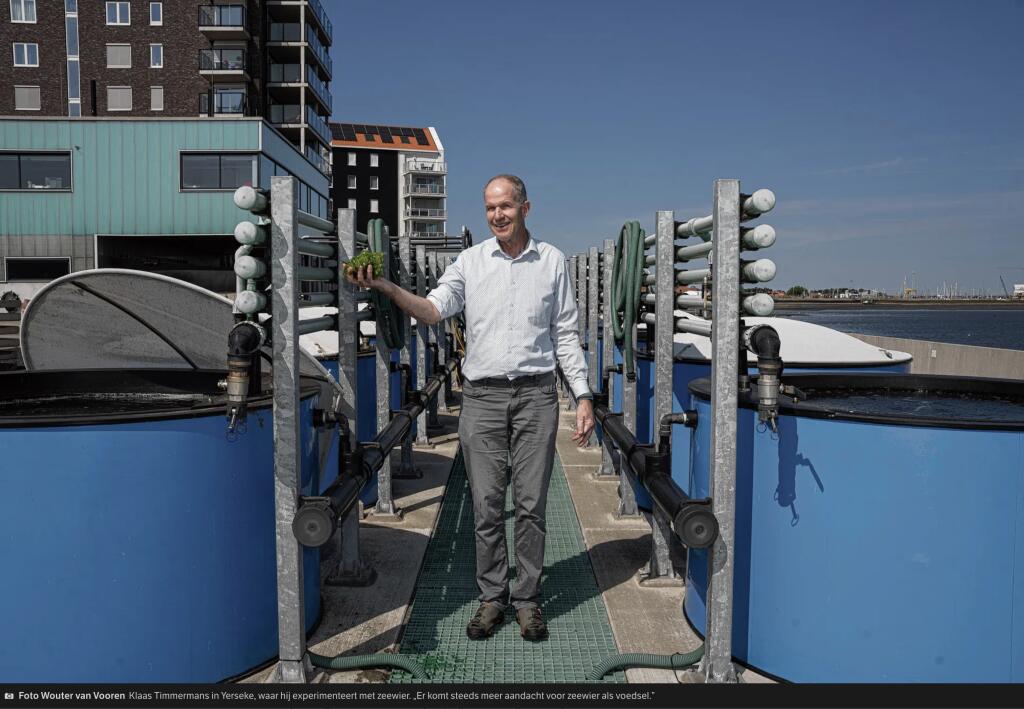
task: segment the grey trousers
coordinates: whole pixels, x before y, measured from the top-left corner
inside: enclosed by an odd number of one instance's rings
[[[481,602],[493,603],[504,609],[510,604],[516,609],[538,607],[540,599],[540,581],[543,568],[546,527],[545,509],[554,456],[558,416],[558,399],[552,375],[540,383],[506,387],[482,385],[464,381],[459,431],[473,501],[477,576]],[[517,575],[510,593],[505,533],[505,501],[509,464],[511,471],[515,516],[515,547]]]

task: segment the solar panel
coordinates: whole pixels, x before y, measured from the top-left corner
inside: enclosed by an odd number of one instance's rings
[[[366,126],[364,125],[357,124],[353,124],[353,129],[355,132],[362,133],[366,134]]]
[[[380,135],[383,143],[393,143],[392,134],[390,128],[385,126],[380,126]]]
[[[429,146],[425,133],[422,129],[415,129],[414,134],[416,140],[419,145],[425,146]]]
[[[365,133],[367,134],[374,135],[378,134],[378,126],[368,125],[367,124]]]
[[[365,134],[364,135],[364,139],[368,142],[376,142],[375,136],[372,134],[367,133]]]

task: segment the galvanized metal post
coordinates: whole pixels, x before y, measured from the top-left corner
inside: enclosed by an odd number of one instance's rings
[[[574,254],[569,258],[569,270],[572,296],[574,300],[579,314],[580,300],[579,292],[580,288],[578,266],[579,256]],[[573,397],[570,394],[567,398],[566,410],[575,410],[575,405]],[[582,319],[579,319],[578,332],[582,333]],[[567,381],[565,386],[569,389]],[[582,334],[580,339],[582,345]]]
[[[442,324],[438,323],[430,326],[430,340],[433,347],[433,351],[439,361],[432,361],[432,368],[447,361],[442,342]],[[426,285],[424,295],[437,285],[439,263],[437,251],[431,251],[427,254]],[[443,396],[435,398],[428,407],[428,426],[439,427],[438,410],[447,411],[447,401]]]
[[[673,382],[673,370],[675,251],[674,244],[675,236],[674,213],[670,211],[660,211],[656,213],[655,272],[656,287],[654,344],[655,396],[654,418],[651,424],[653,443],[656,439],[657,429],[662,417],[672,411]],[[652,545],[647,580],[681,580],[671,561],[671,547],[674,543],[675,537],[671,530],[671,523],[656,506],[649,518],[652,528]]]
[[[417,320],[416,332],[417,336],[417,365],[416,388],[420,392],[426,387],[428,359],[428,326],[424,322]],[[416,294],[422,297],[426,295],[426,277],[427,267],[425,246],[419,245],[415,246]],[[425,408],[417,418],[416,446],[427,448],[431,447],[427,431],[427,411]]]
[[[375,338],[376,360],[376,411],[377,433],[383,431],[390,421],[391,413],[391,351],[385,342],[382,332],[377,332]],[[391,455],[386,456],[382,466],[378,472],[378,497],[375,507],[375,515],[401,515],[400,510],[394,505],[392,484],[394,465],[398,462],[393,450]],[[385,277],[390,280],[394,278],[391,272],[391,260],[387,252],[383,261]],[[386,245],[390,250],[390,241],[386,240]]]
[[[358,429],[358,394],[357,379],[359,323],[356,319],[358,304],[356,298],[357,287],[349,284],[339,272],[338,283],[339,334],[338,355],[339,384],[342,394],[339,411],[348,420],[353,440],[358,442],[360,433]],[[361,503],[356,503],[340,525],[337,553],[338,565],[327,575],[326,584],[342,586],[363,586],[371,584],[376,579],[376,572],[360,555],[360,531]],[[356,227],[356,210],[339,209],[337,218],[338,256],[339,263],[350,260],[356,255],[355,237]],[[339,457],[347,452],[339,449]]]
[[[453,356],[453,349],[452,351],[454,332],[450,320],[446,319],[441,324],[443,340],[444,362]],[[451,377],[447,377],[444,381],[443,393],[445,410],[446,412],[452,399]],[[438,279],[453,261],[452,257],[446,256],[441,257],[441,270]]]
[[[412,291],[412,253],[410,236],[406,233],[398,236],[398,245],[400,256],[400,287],[408,291]],[[399,464],[392,474],[395,479],[404,478],[420,478],[423,474],[413,466],[412,453],[413,436],[411,431],[403,441],[401,446]],[[404,322],[404,329],[407,334],[406,341],[400,352],[400,363],[411,367],[411,349],[414,336],[409,316],[403,312],[400,316]],[[400,406],[405,406],[405,391],[401,392]],[[422,338],[418,340],[417,346],[420,351],[423,347]]]
[[[273,672],[273,682],[305,683],[313,670],[306,653],[303,584],[303,551],[291,529],[301,493],[301,458],[299,336],[297,325],[299,320],[298,297],[300,284],[296,277],[299,260],[297,245],[297,181],[290,177],[273,177],[271,183],[271,210],[273,385],[274,479],[277,576],[277,602],[279,649],[279,660]]]
[[[612,305],[611,290],[614,253],[614,240],[606,239],[603,244],[603,254],[601,286],[601,303],[599,319],[603,365],[605,369],[613,365],[614,351],[614,333],[612,323]],[[603,440],[601,465],[598,471],[598,476],[612,478],[617,474],[617,454],[609,437],[605,436]],[[609,407],[613,406],[614,396],[614,378],[610,376],[605,379],[603,370],[597,373],[599,386],[603,386],[607,381],[607,398]],[[632,496],[632,487],[628,493]],[[635,509],[635,498],[632,505]]]
[[[600,389],[598,341],[598,334],[600,271],[598,247],[590,247],[586,262],[586,269],[588,273],[586,318],[588,383],[592,392],[596,392]],[[592,433],[585,445],[589,448],[597,443],[596,433]]]
[[[713,512],[719,524],[719,534],[709,555],[705,652],[701,665],[707,683],[736,682],[737,676],[732,660],[732,632],[737,441],[737,406],[739,363],[740,205],[739,180],[715,180],[714,196],[713,257],[712,404],[710,481]]]

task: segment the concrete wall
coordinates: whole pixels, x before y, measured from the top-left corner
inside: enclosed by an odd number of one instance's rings
[[[982,347],[890,337],[855,334],[851,335],[874,346],[907,352],[914,356],[910,373],[988,377],[1012,379],[1024,379],[1024,350],[1018,350]]]

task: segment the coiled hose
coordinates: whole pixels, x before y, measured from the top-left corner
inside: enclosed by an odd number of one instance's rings
[[[414,679],[421,680],[427,680],[428,676],[420,664],[408,657],[396,654],[381,653],[361,655],[327,657],[310,652],[309,656],[312,664],[317,668],[336,670],[344,670],[383,667],[392,667],[400,669],[411,674]]]
[[[620,669],[639,667],[676,670],[688,667],[698,662],[704,654],[704,644],[693,651],[686,653],[678,653],[671,655],[660,655],[644,653],[629,653],[609,656],[596,665],[587,676],[587,681],[599,681],[608,673]]]
[[[615,246],[612,279],[612,321],[615,340],[621,344],[623,351],[625,375],[630,382],[636,380],[632,333],[639,311],[641,286],[643,282],[644,260],[644,240],[647,235],[636,220],[624,223]]]
[[[377,336],[382,337],[388,349],[399,349],[405,345],[406,338],[404,318],[399,308],[387,297],[378,291],[370,290],[370,298],[376,317]],[[389,264],[390,279],[397,284],[400,271],[400,262],[388,238],[384,232],[385,227],[383,219],[372,219],[367,222],[368,249],[373,252],[382,253]]]

